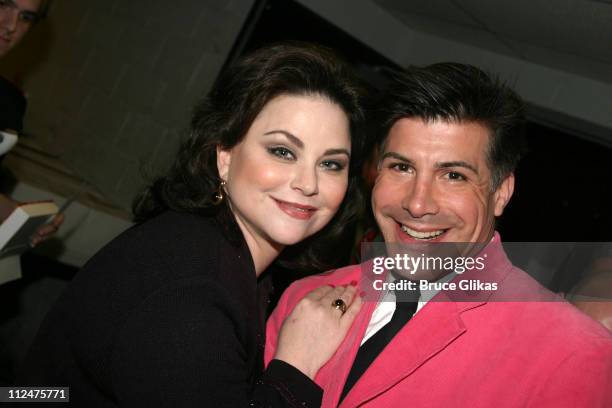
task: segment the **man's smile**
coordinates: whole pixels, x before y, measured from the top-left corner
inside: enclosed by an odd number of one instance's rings
[[[397,223],[399,230],[399,236],[402,241],[418,240],[419,241],[442,241],[444,234],[450,229],[444,229],[423,227],[419,227],[418,231],[415,227],[409,227],[406,225],[401,223]]]

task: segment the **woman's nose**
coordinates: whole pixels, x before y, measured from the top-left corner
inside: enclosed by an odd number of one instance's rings
[[[318,193],[318,178],[317,173],[315,168],[303,166],[304,167],[297,168],[294,174],[290,185],[293,189],[301,191],[302,194],[306,196],[310,196],[314,195]]]

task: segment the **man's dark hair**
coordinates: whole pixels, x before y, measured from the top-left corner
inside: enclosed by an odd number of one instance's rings
[[[492,189],[496,190],[506,176],[514,171],[525,149],[523,132],[524,116],[524,103],[515,91],[497,77],[491,76],[474,66],[456,63],[439,63],[423,67],[412,66],[400,72],[394,72],[386,90],[380,100],[378,114],[379,131],[382,138],[381,153],[384,149],[384,143],[390,129],[401,118],[419,118],[427,122],[435,121],[458,122],[476,122],[488,128],[491,136],[489,145],[488,160],[492,175]]]
[[[40,6],[39,7],[36,13],[36,18],[35,22],[39,22],[47,18],[48,14],[53,2],[53,0],[41,0]]]
[[[42,0],[41,3],[41,5],[39,11],[40,17],[44,18],[45,17],[48,15],[49,10],[51,7],[53,0]]]
[[[218,173],[216,155],[216,148],[230,149],[242,141],[255,118],[269,101],[280,95],[319,95],[338,105],[348,117],[351,137],[351,154],[348,189],[342,205],[333,219],[324,229],[290,251],[284,251],[284,255],[292,252],[305,261],[293,265],[300,268],[308,265],[312,270],[328,268],[327,262],[323,260],[335,242],[343,236],[343,230],[355,221],[362,209],[363,202],[358,167],[362,160],[363,153],[365,112],[363,106],[363,89],[350,68],[328,49],[308,44],[292,43],[265,47],[242,59],[222,73],[212,90],[196,106],[192,117],[189,137],[181,146],[177,157],[169,172],[156,180],[136,199],[133,209],[136,221],[143,221],[168,209],[199,214],[222,216],[225,220],[232,219],[227,200],[220,205],[213,205],[214,197],[221,181]]]

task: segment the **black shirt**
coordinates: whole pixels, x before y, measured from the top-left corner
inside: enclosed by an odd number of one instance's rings
[[[23,119],[26,107],[26,100],[21,90],[8,80],[0,76],[0,130],[11,129],[21,133],[23,126]]]
[[[78,274],[44,321],[18,376],[16,385],[70,386],[71,406],[96,407],[245,407],[249,406],[296,407],[320,406],[322,390],[296,368],[276,360],[263,372],[264,324],[257,293],[257,281],[252,260],[244,239],[233,245],[216,219],[174,212],[167,212],[125,232],[94,256]]]

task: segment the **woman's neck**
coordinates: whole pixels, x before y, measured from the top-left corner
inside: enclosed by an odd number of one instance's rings
[[[247,244],[249,248],[255,267],[256,277],[259,277],[278,256],[282,250],[282,248],[277,248],[268,244],[268,246],[266,242],[258,242],[257,240],[253,240],[247,239]]]
[[[237,223],[245,239],[255,267],[256,277],[260,276],[262,272],[266,270],[271,263],[279,256],[280,252],[284,249],[284,245],[271,242],[263,237],[255,231],[254,231],[238,217],[236,217]]]

